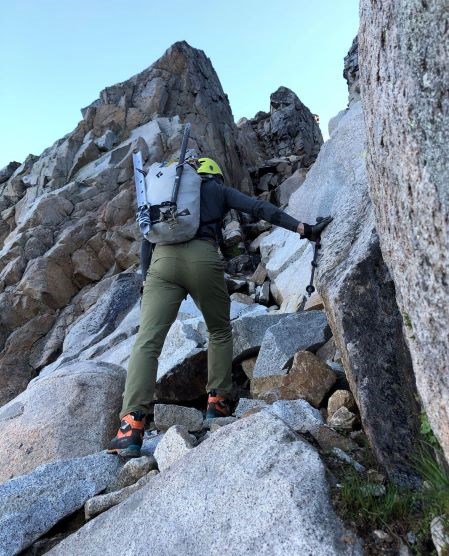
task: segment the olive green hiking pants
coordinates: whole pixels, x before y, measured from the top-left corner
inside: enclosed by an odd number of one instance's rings
[[[120,418],[132,411],[140,410],[147,414],[154,394],[159,356],[169,329],[175,320],[181,303],[186,296],[190,294],[204,316],[209,335],[208,358],[208,376],[207,391],[216,390],[218,394],[225,396],[231,392],[232,384],[232,331],[230,323],[230,301],[224,278],[223,264],[214,243],[204,240],[195,239],[185,243],[155,247],[143,291],[139,332],[131,353],[128,369],[123,403]]]

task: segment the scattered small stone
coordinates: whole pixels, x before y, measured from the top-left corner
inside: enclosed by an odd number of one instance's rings
[[[345,407],[352,412],[356,411],[357,407],[352,393],[346,390],[338,390],[333,393],[329,399],[327,409],[329,418],[337,412],[341,407]]]
[[[179,425],[175,425],[168,430],[161,441],[157,446],[154,455],[160,471],[163,471],[180,459],[194,447],[196,443],[196,438],[188,433],[188,430],[183,426]]]
[[[137,482],[142,477],[148,474],[152,470],[156,468],[157,464],[154,456],[147,455],[137,458],[129,459],[120,471],[118,477],[106,487],[105,493],[109,493],[120,490]]]
[[[386,489],[384,485],[380,484],[373,484],[369,483],[369,484],[361,486],[360,490],[364,496],[369,496],[380,497],[385,495],[386,491]]]
[[[331,451],[332,454],[339,458],[339,459],[352,466],[356,471],[361,473],[365,471],[365,467],[361,464],[359,463],[339,448],[333,448]]]
[[[120,503],[130,496],[133,493],[141,488],[160,473],[156,470],[152,470],[143,476],[136,482],[130,485],[106,494],[99,495],[89,499],[85,504],[84,509],[85,515],[85,519],[88,520],[95,516]]]
[[[373,532],[373,536],[377,539],[383,542],[387,542],[389,543],[393,541],[393,538],[387,533],[381,530],[374,530]]]
[[[250,295],[254,295],[256,290],[256,284],[254,282],[250,281],[248,281],[248,294]]]
[[[319,411],[311,406],[306,400],[302,399],[296,400],[283,400],[275,402],[274,404],[263,409],[263,411],[267,411],[283,420],[290,427],[297,432],[304,433],[312,433],[317,430],[318,427],[323,424],[323,420]]]
[[[449,553],[449,533],[448,520],[447,516],[437,516],[432,520],[430,525],[432,540],[437,551],[438,556],[447,556]]]
[[[283,382],[284,376],[272,375],[273,376],[268,376],[256,378],[252,377],[250,388],[251,394],[254,398],[262,400],[268,403],[273,403],[281,398],[280,389]]]
[[[318,293],[314,292],[310,298],[307,301],[304,307],[304,311],[318,310],[322,310],[324,309],[324,305],[321,297]]]
[[[95,140],[95,143],[101,151],[107,151],[111,149],[119,141],[116,135],[112,130],[107,130],[102,136]]]
[[[384,484],[385,482],[385,476],[374,469],[369,469],[366,474],[369,481],[369,482],[373,483]]]
[[[339,448],[346,452],[355,452],[360,450],[359,446],[352,440],[340,434],[328,426],[323,424],[317,430],[313,431],[313,437],[318,443],[321,450],[325,453],[330,453],[333,448]]]
[[[212,419],[210,421],[210,432],[212,433],[221,428],[230,424],[231,424],[237,420],[237,418],[235,417],[230,416],[228,417],[224,417]]]
[[[244,414],[250,410],[256,409],[260,409],[267,406],[266,401],[247,398],[241,398],[235,410],[235,416],[240,419]]]
[[[328,425],[338,431],[350,431],[353,429],[357,419],[357,416],[351,412],[345,407],[340,407],[328,420]]]
[[[242,289],[247,285],[247,281],[245,279],[241,279],[225,274],[225,279],[227,288],[229,293],[231,294],[235,292],[237,292]]]
[[[193,432],[200,431],[203,427],[203,417],[202,412],[194,408],[181,406],[170,404],[156,404],[154,407],[154,421],[158,430],[166,431],[167,430],[174,425],[183,425],[188,431]]]
[[[290,372],[283,380],[280,392],[282,399],[291,399],[304,398],[315,407],[319,407],[324,398],[336,381],[336,376],[331,368],[313,354],[307,351],[300,351],[295,354]]]
[[[264,283],[267,277],[267,271],[265,267],[261,262],[258,266],[254,273],[249,280],[260,286]]]
[[[416,544],[417,540],[417,536],[416,535],[413,531],[409,531],[406,536],[407,542],[410,544]]]
[[[228,273],[232,275],[244,272],[250,270],[252,265],[251,260],[249,255],[245,253],[246,254],[241,254],[228,260],[226,264],[226,269]]]
[[[264,305],[268,305],[270,298],[270,282],[266,281],[268,282],[265,282],[260,286],[256,288],[256,292],[255,297],[257,302]]]
[[[247,295],[243,293],[238,292],[234,293],[230,296],[231,301],[234,301],[248,305],[253,304],[254,302],[250,295]]]

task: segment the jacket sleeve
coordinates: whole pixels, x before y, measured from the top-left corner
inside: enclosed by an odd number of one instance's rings
[[[300,222],[283,211],[274,205],[266,201],[246,195],[231,187],[223,186],[226,204],[228,209],[232,208],[252,215],[256,218],[265,220],[274,225],[282,227],[288,230],[296,232]]]

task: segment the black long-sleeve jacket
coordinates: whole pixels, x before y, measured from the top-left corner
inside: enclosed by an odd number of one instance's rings
[[[297,231],[298,221],[271,203],[244,194],[233,188],[225,186],[219,179],[211,178],[202,181],[201,192],[200,225],[195,238],[209,238],[215,240],[219,245],[222,241],[221,223],[225,215],[231,208],[250,214],[258,220],[262,219],[276,225],[292,231]],[[151,260],[152,244],[145,239],[142,241],[141,258],[142,277],[145,277]]]

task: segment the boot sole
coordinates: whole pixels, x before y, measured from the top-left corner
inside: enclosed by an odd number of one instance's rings
[[[141,456],[141,449],[139,446],[135,445],[131,445],[126,448],[118,449],[120,448],[114,449],[109,449],[108,448],[107,453],[111,454],[115,454],[123,458],[136,458]]]

